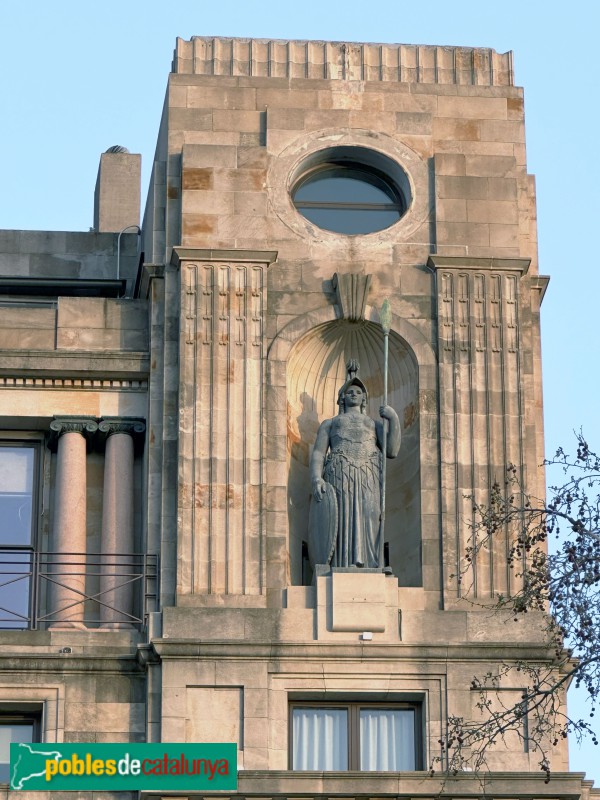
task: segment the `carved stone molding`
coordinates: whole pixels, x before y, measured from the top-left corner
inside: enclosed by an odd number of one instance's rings
[[[164,280],[165,267],[164,264],[160,264],[144,263],[141,274],[141,278],[137,295],[134,295],[146,299],[150,298],[150,289],[151,285],[154,280]]]
[[[117,417],[103,417],[98,426],[99,432],[107,438],[112,434],[121,433],[129,434],[134,438],[144,433],[146,429],[145,421],[137,418]]]
[[[56,451],[59,438],[65,433],[76,432],[82,434],[86,440],[89,451],[93,446],[101,448],[111,434],[122,433],[130,435],[134,440],[135,444],[139,445],[143,440],[143,435],[146,429],[146,425],[144,419],[129,417],[104,417],[99,421],[93,417],[70,417],[56,416],[50,424],[50,429],[48,437],[48,446],[52,452]]]
[[[273,263],[277,258],[277,251],[237,249],[212,249],[196,248],[174,247],[172,253],[171,264],[176,267],[180,268],[182,264],[190,261],[208,263],[212,263],[216,262],[223,263],[237,262],[246,263],[254,262],[269,265]]]
[[[476,270],[480,271],[515,272],[525,275],[528,271],[531,263],[531,258],[509,258],[461,256],[440,255],[434,254],[429,257],[428,262],[428,266],[434,270]]]
[[[332,80],[499,86],[514,86],[514,76],[512,52],[500,53],[488,48],[446,47],[426,45],[280,40],[194,36],[191,40],[177,39],[172,71],[181,74],[282,78],[323,79]]]
[[[98,431],[95,444],[100,449],[105,446],[108,440],[112,435],[119,434],[125,434],[129,436],[133,439],[135,451],[139,452],[143,445],[146,428],[145,421],[139,418],[123,417],[103,417],[100,421],[98,427]]]
[[[545,275],[537,275],[539,276],[532,277],[530,282],[531,288],[537,290],[539,293],[539,304],[543,301],[548,285],[550,281],[550,277]]]
[[[351,321],[364,321],[365,317],[365,310],[371,283],[371,275],[349,274],[335,273],[332,280],[333,286],[336,292],[336,298],[340,311],[341,318]]]
[[[0,387],[7,388],[46,390],[50,389],[55,390],[104,391],[146,391],[149,383],[145,380],[99,379],[44,377],[0,376]]]
[[[89,446],[94,435],[98,429],[98,424],[95,418],[91,417],[70,417],[56,416],[50,424],[50,430],[48,442],[48,446],[52,451],[56,450],[59,438],[64,434],[74,432],[79,433],[85,438],[88,445]]]
[[[276,251],[232,250],[211,250],[175,247],[171,263],[179,272],[181,317],[179,359],[179,461],[178,488],[178,552],[177,581],[181,594],[261,595],[264,588],[265,523],[263,493],[266,438],[264,412],[267,288],[267,269],[277,256]]]
[[[510,594],[519,581],[507,566],[506,556],[512,546],[511,532],[505,527],[495,537],[493,547],[480,549],[472,562],[473,573],[469,580],[457,585],[453,577],[461,570],[470,535],[468,523],[472,516],[473,498],[479,503],[488,504],[490,487],[505,474],[505,464],[512,463],[523,469],[531,424],[532,407],[527,390],[532,384],[531,319],[533,300],[539,304],[538,277],[528,275],[531,259],[434,255],[429,258],[428,265],[436,274],[438,333],[440,420],[441,483],[443,488],[446,584],[449,599],[458,598],[468,592],[479,598],[493,598],[499,594]],[[532,281],[535,297],[531,297]]]

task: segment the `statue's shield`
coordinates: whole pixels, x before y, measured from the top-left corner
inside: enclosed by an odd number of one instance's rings
[[[335,549],[337,533],[337,503],[335,490],[329,483],[325,483],[325,490],[320,502],[311,497],[309,516],[308,545],[310,565],[314,568],[315,564],[329,564]]]

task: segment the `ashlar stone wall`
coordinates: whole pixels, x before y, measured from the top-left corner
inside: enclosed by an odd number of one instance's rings
[[[178,45],[177,68],[170,78],[150,195],[154,244],[146,242],[157,262],[174,246],[183,246],[187,268],[233,275],[248,254],[277,252],[260,292],[262,346],[268,355],[265,391],[252,408],[265,437],[265,521],[248,522],[247,536],[263,538],[264,581],[259,592],[276,594],[288,584],[302,582],[301,546],[306,534],[301,521],[308,499],[306,464],[318,422],[329,414],[340,363],[357,349],[369,363],[367,339],[377,341],[378,309],[387,296],[394,312],[393,333],[417,366],[413,395],[398,399],[406,444],[398,466],[391,467],[399,508],[392,512],[390,531],[393,566],[403,585],[423,585],[433,607],[440,605],[440,583],[445,584],[443,603],[461,602],[453,576],[464,545],[462,496],[474,492],[483,497],[508,459],[529,468],[528,481],[537,486],[541,449],[538,402],[540,381],[537,317],[545,282],[537,277],[534,187],[526,171],[522,90],[513,86],[510,68],[490,69],[502,57],[469,50],[470,71],[444,72],[445,52],[438,51],[436,71],[410,72],[410,50],[396,50],[401,68],[394,73],[364,67],[358,74],[353,63],[370,64],[371,51],[306,49],[289,49],[285,77],[274,65],[266,76],[261,59],[279,58],[277,44],[252,43],[246,68],[238,40],[196,40]],[[385,155],[406,172],[410,187],[410,209],[395,226],[367,236],[344,236],[315,227],[295,210],[289,192],[307,159],[332,147],[366,149]],[[187,515],[179,530],[183,592],[222,593],[225,579],[209,580],[205,541],[190,562],[194,524]],[[211,500],[205,500],[204,478],[194,487],[186,477],[180,502],[213,513],[235,518],[237,503],[230,480],[213,471]],[[359,320],[347,320],[336,293],[334,275],[368,278],[369,288]],[[303,431],[302,356],[313,341],[329,351],[328,364],[314,380],[308,422]],[[501,543],[493,566],[481,565],[479,597],[508,584]],[[221,321],[234,341],[240,288],[232,283],[225,289],[213,283],[222,300]],[[179,295],[183,321],[188,296],[181,256],[175,266],[167,266],[165,287]],[[218,436],[219,446],[231,453],[246,446],[246,439],[232,428]],[[491,447],[488,471],[478,471],[473,456],[484,439]],[[381,387],[374,367],[367,379],[371,382],[371,414],[379,406]],[[460,450],[437,452],[439,438],[460,441]],[[471,377],[460,381],[459,400],[452,400],[461,361]],[[196,307],[194,341],[202,342],[202,308]],[[239,372],[224,379],[223,392],[237,383]],[[224,594],[245,592],[236,578]],[[230,560],[243,560],[237,544],[231,544]],[[400,370],[391,377],[404,387],[410,383]],[[184,416],[179,421],[182,442],[189,426]],[[186,351],[182,321],[178,350]],[[447,345],[448,325],[459,339]],[[175,331],[165,328],[166,337],[175,344]],[[317,52],[327,65],[319,72]],[[184,377],[179,392],[192,386]],[[512,398],[506,410],[500,397]]]
[[[163,629],[153,628],[148,735],[155,740],[236,739],[244,770],[270,770],[278,787],[301,792],[304,782],[289,773],[289,704],[293,699],[383,701],[413,698],[424,711],[423,765],[436,756],[449,713],[474,719],[478,712],[471,684],[474,675],[496,670],[499,661],[524,656],[549,662],[542,616],[512,625],[484,610],[494,594],[516,585],[505,560],[511,536],[501,537],[459,585],[472,514],[468,494],[483,502],[509,459],[517,463],[533,491],[542,485],[541,377],[539,351],[539,308],[547,280],[537,272],[534,183],[526,170],[522,90],[513,85],[512,56],[481,49],[197,38],[178,42],[160,129],[144,227],[146,264],[143,288],[148,300],[152,334],[149,397],[149,536],[162,547]],[[390,339],[390,398],[401,419],[403,442],[399,458],[389,466],[387,536],[393,576],[361,581],[361,576],[320,576],[313,584],[303,556],[310,490],[307,467],[319,422],[333,415],[347,357],[358,357],[369,394],[369,413],[376,417],[383,393],[379,308],[387,297],[393,312]],[[342,235],[315,226],[297,211],[290,196],[296,180],[330,152],[390,164],[407,197],[407,212],[392,227],[366,235]],[[491,757],[497,769],[537,770],[536,757],[515,740]],[[553,751],[553,770],[567,768],[565,743]],[[522,690],[517,677],[502,684],[507,697]],[[363,792],[373,796],[382,790],[363,774]],[[342,777],[335,791],[353,794]],[[325,792],[326,778],[310,791]]]

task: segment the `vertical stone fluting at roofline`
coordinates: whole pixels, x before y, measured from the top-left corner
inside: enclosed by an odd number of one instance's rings
[[[192,37],[192,40],[177,39],[172,68],[173,73],[241,77],[268,77],[362,81],[490,86],[514,86],[512,51],[498,53],[489,48],[478,48],[391,44],[280,40],[217,37]]]

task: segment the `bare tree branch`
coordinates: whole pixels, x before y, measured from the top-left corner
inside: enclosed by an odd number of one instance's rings
[[[540,768],[550,778],[551,751],[571,733],[579,739],[588,735],[596,745],[598,739],[589,721],[571,717],[567,712],[564,696],[571,681],[585,689],[590,703],[590,715],[593,719],[600,692],[600,457],[590,449],[583,435],[578,433],[576,455],[571,457],[561,449],[544,464],[553,471],[560,470],[565,477],[564,483],[550,486],[547,500],[527,495],[515,465],[507,466],[504,485],[494,484],[488,505],[473,503],[472,543],[465,553],[466,568],[457,580],[464,581],[482,548],[490,547],[496,533],[508,530],[513,543],[507,558],[520,587],[509,596],[498,595],[493,608],[498,612],[509,611],[515,620],[531,611],[545,612],[548,655],[543,664],[524,661],[501,664],[495,672],[474,678],[470,688],[476,693],[476,707],[480,721],[450,716],[447,735],[439,741],[441,753],[432,760],[431,769],[444,768],[453,774],[463,770],[486,769],[489,753],[509,736],[516,736],[526,750],[536,754]],[[527,687],[516,701],[505,702],[506,692],[499,691],[505,678],[514,684],[515,673],[519,673],[519,682]]]

